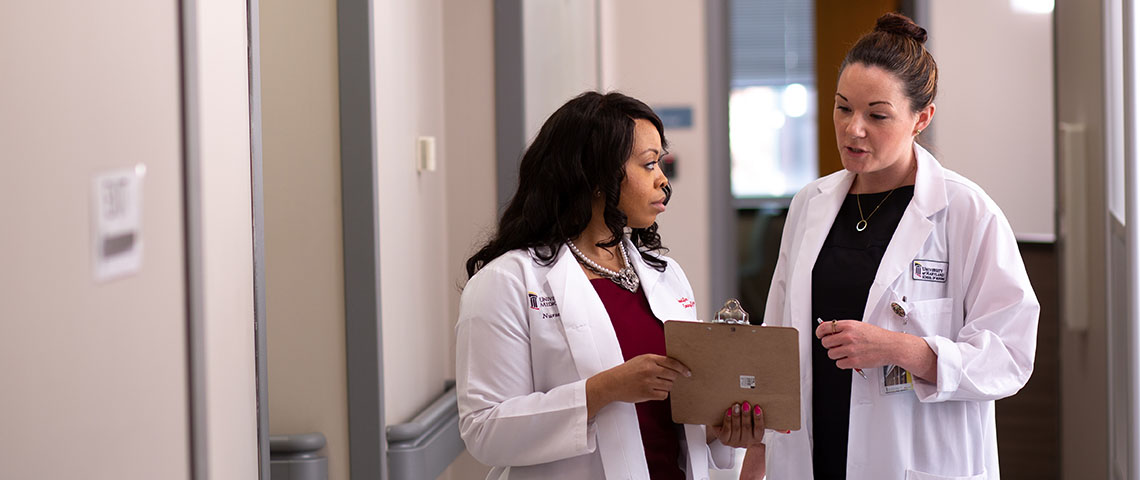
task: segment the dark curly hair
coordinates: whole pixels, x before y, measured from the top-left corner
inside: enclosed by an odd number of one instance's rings
[[[601,192],[605,201],[603,219],[613,236],[597,246],[611,247],[619,243],[627,226],[627,217],[618,208],[626,162],[633,152],[635,119],[644,119],[652,123],[660,134],[663,148],[666,144],[662,121],[644,102],[619,93],[586,92],[569,101],[550,116],[524,154],[519,169],[519,185],[499,222],[496,234],[476,253],[466,261],[466,270],[469,277],[492,260],[509,251],[521,248],[533,248],[540,264],[550,265],[566,240],[584,231],[592,216],[592,199],[595,192]],[[663,272],[667,263],[651,252],[665,250],[661,245],[655,222],[647,228],[633,228],[630,237],[644,260],[655,269]]]

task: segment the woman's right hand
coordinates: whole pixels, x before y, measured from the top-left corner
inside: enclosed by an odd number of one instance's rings
[[[645,354],[633,358],[619,365],[590,377],[586,382],[586,389],[588,418],[592,418],[599,410],[610,403],[617,401],[629,403],[636,403],[652,400],[664,400],[671,390],[675,379],[679,376],[691,376],[690,370],[677,360],[664,356],[652,354]]]

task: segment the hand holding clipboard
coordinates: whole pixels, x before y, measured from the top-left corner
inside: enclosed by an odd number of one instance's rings
[[[671,394],[673,420],[678,423],[716,425],[722,424],[725,406],[744,401],[761,407],[766,428],[777,430],[798,430],[801,426],[798,332],[795,328],[756,326],[738,323],[710,323],[671,320],[664,323],[667,355],[686,365],[693,372],[691,376],[676,379]]]

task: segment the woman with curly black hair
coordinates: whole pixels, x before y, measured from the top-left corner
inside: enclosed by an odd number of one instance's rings
[[[457,381],[461,434],[473,457],[494,467],[489,478],[595,478],[680,479],[707,478],[708,467],[731,468],[733,448],[757,444],[763,432],[762,411],[748,404],[729,406],[722,427],[673,424],[667,397],[677,376],[691,374],[683,364],[666,356],[662,319],[697,320],[693,291],[680,266],[663,254],[655,217],[665,211],[671,190],[658,165],[666,144],[661,120],[645,103],[621,94],[587,92],[569,101],[548,119],[521,160],[518,189],[505,211],[495,236],[466,262],[470,278],[463,291],[457,328]]]

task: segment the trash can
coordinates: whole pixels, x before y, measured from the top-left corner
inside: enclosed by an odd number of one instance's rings
[[[322,433],[306,433],[289,435],[270,435],[270,480],[328,480],[328,462],[326,457],[317,453],[326,445],[326,440]]]

